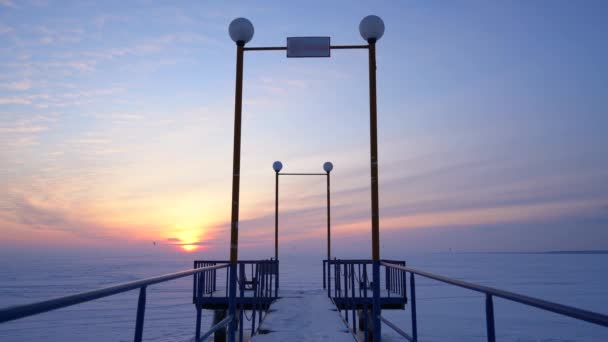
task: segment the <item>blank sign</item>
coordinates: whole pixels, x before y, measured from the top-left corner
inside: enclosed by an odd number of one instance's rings
[[[287,37],[287,57],[291,58],[310,57],[330,57],[330,37]]]

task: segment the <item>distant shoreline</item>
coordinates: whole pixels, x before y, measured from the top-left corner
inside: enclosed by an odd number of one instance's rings
[[[531,252],[533,251],[527,252],[523,252],[525,251],[519,252],[514,251],[508,252],[510,251],[502,252],[482,252],[480,253],[497,254],[608,254],[608,250],[564,250],[562,251],[558,250],[556,251],[549,251]]]
[[[573,251],[548,251],[543,253],[546,254],[608,254],[608,250],[583,250],[577,251],[579,250],[575,250]]]

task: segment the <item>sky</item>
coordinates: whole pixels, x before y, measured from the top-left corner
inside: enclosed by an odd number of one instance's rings
[[[284,46],[287,36],[330,36],[332,44],[365,44],[357,31],[360,20],[371,13],[383,18],[387,30],[377,45],[378,129],[380,194],[380,224],[382,256],[407,252],[482,251],[526,251],[608,249],[608,47],[606,41],[608,6],[605,1],[455,1],[329,1],[172,1],[102,1],[0,0],[0,248],[27,252],[80,250],[148,252],[157,250],[228,256],[229,235],[236,49],[227,32],[233,18],[246,17],[254,24],[255,34],[248,46]],[[287,59],[283,50],[245,53],[239,247],[242,256],[271,257],[274,241],[274,160],[283,161],[285,172],[321,172],[324,161],[331,161],[332,256],[371,255],[368,62],[365,50],[333,50],[331,58]],[[280,177],[280,254],[324,255],[326,240],[325,177]]]

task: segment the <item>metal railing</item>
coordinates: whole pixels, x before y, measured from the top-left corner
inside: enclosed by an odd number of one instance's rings
[[[0,309],[0,323],[11,321],[78,304],[87,302],[133,290],[140,289],[139,293],[134,340],[136,342],[142,341],[146,300],[146,290],[148,286],[192,275],[199,275],[203,277],[210,272],[214,272],[219,269],[228,268],[229,264],[216,264],[216,265],[187,270],[145,279],[134,281],[76,294],[24,305],[16,306]],[[225,327],[233,318],[229,317],[212,327],[210,331],[206,335],[208,336],[215,331]]]
[[[251,335],[256,334],[256,320],[258,328],[263,317],[270,305],[278,296],[279,261],[271,259],[263,260],[241,260],[237,262],[237,292],[236,302],[237,314],[235,318],[238,325],[238,335],[240,341],[244,341],[244,334],[245,318],[251,322]],[[204,335],[200,334],[201,311],[206,305],[221,308],[225,307],[229,302],[229,293],[230,273],[227,268],[225,274],[221,274],[214,270],[208,273],[195,275],[193,283],[193,302],[196,306],[197,318],[195,340],[200,341],[209,336],[218,329],[211,331]],[[226,263],[226,261],[208,260],[196,260],[193,268],[206,267]],[[245,317],[246,311],[250,311],[251,317]],[[218,289],[218,282],[225,282]]]
[[[527,296],[511,292],[458,280],[418,270],[384,261],[380,263],[388,270],[398,270],[410,274],[410,287],[411,319],[412,337],[393,323],[381,316],[381,320],[401,336],[412,342],[417,342],[418,338],[417,329],[416,303],[415,286],[415,275],[417,275],[438,281],[485,294],[486,323],[487,341],[492,342],[496,340],[495,334],[493,297],[497,297],[566,316],[596,324],[601,326],[608,327],[608,316],[601,314]]]
[[[360,259],[335,259],[331,260],[323,260],[323,281],[327,288],[327,294],[332,300],[344,318],[351,331],[356,335],[358,329],[365,332],[365,342],[370,339],[371,315],[373,300],[372,292],[374,285],[372,281],[372,260]],[[381,281],[379,285],[383,290],[380,297],[380,306],[389,309],[403,309],[407,301],[405,272],[401,270],[394,270],[384,269],[384,276],[380,276]],[[383,261],[405,266],[405,261],[383,260]],[[357,322],[357,315],[360,316]]]

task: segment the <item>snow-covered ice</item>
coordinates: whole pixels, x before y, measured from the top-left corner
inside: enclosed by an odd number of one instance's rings
[[[411,255],[382,255],[387,258],[406,260],[410,266],[430,272],[507,290],[603,313],[608,312],[608,255],[497,254],[485,253],[444,253]],[[0,307],[22,304],[171,272],[192,267],[192,255],[166,256],[102,257],[73,257],[22,255],[0,255]],[[133,337],[138,293],[133,291],[127,293],[47,313],[0,325],[0,342],[62,341],[131,341]],[[422,278],[416,278],[419,340],[427,342],[450,341],[454,342],[485,341],[484,297],[476,293]],[[608,329],[496,298],[495,305],[496,334],[499,341],[608,342]],[[192,304],[192,279],[188,277],[168,283],[151,286],[148,290],[144,336],[144,340],[155,342],[192,341],[195,327],[195,310]],[[322,286],[321,257],[281,256],[281,291],[318,289]],[[384,316],[404,330],[411,333],[409,303],[406,309],[383,312]],[[383,337],[392,337],[394,341],[404,341],[383,324]],[[212,312],[204,312],[202,330],[212,325]]]
[[[264,333],[253,336],[252,342],[310,341],[354,342],[354,338],[348,329],[325,291],[320,290],[288,290],[280,291],[280,298],[271,305],[270,311],[264,318],[260,327]]]

